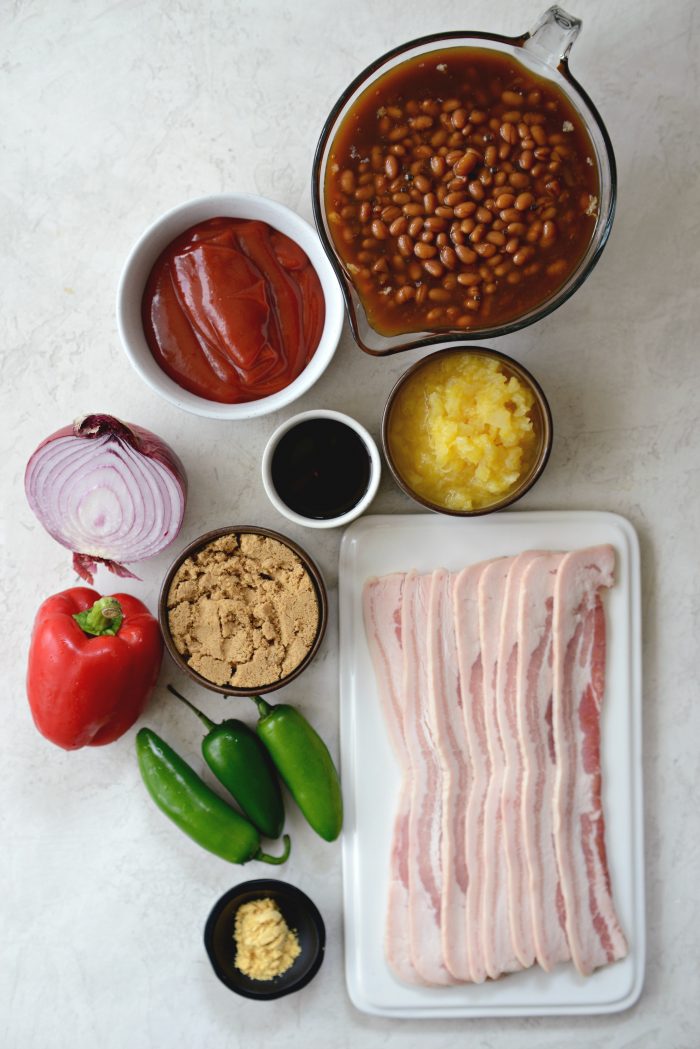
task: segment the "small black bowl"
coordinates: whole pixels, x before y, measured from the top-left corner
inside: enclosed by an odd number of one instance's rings
[[[260,879],[244,882],[225,893],[216,903],[207,920],[204,935],[205,947],[216,976],[230,989],[247,998],[265,1000],[275,999],[299,990],[310,982],[322,964],[325,948],[325,925],[315,904],[301,890],[285,882],[273,879]],[[234,932],[236,912],[243,903],[268,897],[277,904],[289,928],[296,932],[302,952],[286,972],[268,981],[256,980],[246,976],[234,966],[236,947]]]

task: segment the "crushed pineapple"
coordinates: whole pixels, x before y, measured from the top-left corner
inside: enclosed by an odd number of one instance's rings
[[[407,484],[425,499],[452,510],[468,510],[482,508],[496,502],[514,488],[530,467],[537,449],[537,436],[531,416],[535,401],[532,391],[514,376],[505,375],[500,361],[495,358],[457,351],[439,356],[414,372],[406,381],[395,398],[389,422],[389,446],[399,473]]]

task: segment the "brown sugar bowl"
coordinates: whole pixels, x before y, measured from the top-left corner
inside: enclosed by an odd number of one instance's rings
[[[257,526],[233,525],[210,531],[192,541],[176,558],[166,574],[161,588],[158,607],[159,621],[167,650],[179,668],[201,686],[227,696],[246,696],[271,692],[287,684],[298,676],[309,664],[318,650],[326,629],[328,614],[328,599],[325,585],[317,565],[297,543],[275,531]],[[208,656],[198,659],[199,669],[189,664],[192,657],[184,637],[176,638],[177,628],[171,615],[170,596],[173,585],[185,583],[190,579],[200,580],[211,567],[194,562],[209,546],[229,536],[236,537],[239,543],[246,536],[260,541],[254,544],[264,551],[266,539],[273,540],[287,549],[299,563],[310,584],[316,611],[316,628],[300,639],[300,647],[305,650],[297,661],[270,680],[257,683],[251,675],[257,652],[246,666],[247,677],[238,684],[221,680],[221,660],[214,658],[211,664]],[[249,656],[251,645],[267,649],[266,655],[272,652],[275,640],[269,627],[264,622],[241,642],[247,646]],[[260,575],[263,600],[275,602],[265,583],[274,581],[261,567]],[[230,641],[229,651],[237,647],[236,629],[220,641]],[[226,550],[217,550],[217,560],[217,564],[226,563]],[[206,636],[207,623],[202,620],[200,635]],[[241,589],[249,593],[251,583],[249,578]],[[192,563],[193,572],[188,576],[187,561]],[[213,667],[211,678],[204,673]],[[231,559],[236,555],[236,551],[230,551]]]

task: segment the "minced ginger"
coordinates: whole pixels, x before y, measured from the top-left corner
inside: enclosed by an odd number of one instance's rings
[[[256,980],[270,980],[287,971],[302,951],[296,933],[288,927],[275,901],[269,898],[262,898],[242,904],[236,912],[234,937],[236,942],[235,966],[245,975]]]
[[[537,447],[537,437],[531,416],[535,401],[532,391],[516,377],[504,375],[501,362],[494,358],[456,352],[439,357],[420,368],[407,380],[395,399],[390,418],[389,443],[399,473],[411,488],[427,500],[450,509],[465,510],[481,508],[495,502],[512,490],[530,467]]]

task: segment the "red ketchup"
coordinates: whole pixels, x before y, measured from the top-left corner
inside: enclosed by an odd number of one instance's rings
[[[142,302],[142,317],[147,344],[160,367],[181,387],[210,401],[237,403],[259,399],[287,387],[302,371],[316,351],[324,325],[325,305],[321,283],[305,252],[291,239],[263,222],[217,217],[190,228],[170,244],[156,261],[147,281]]]

